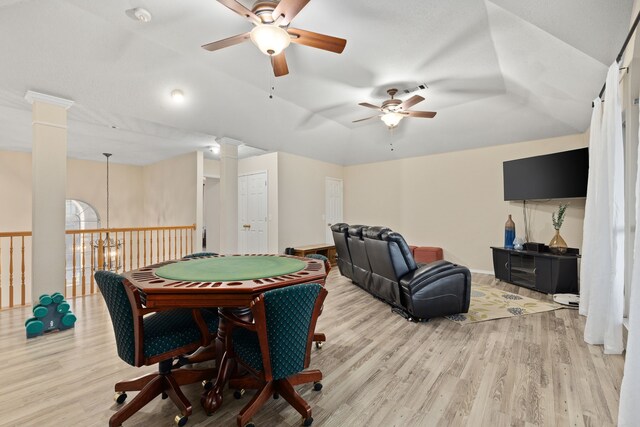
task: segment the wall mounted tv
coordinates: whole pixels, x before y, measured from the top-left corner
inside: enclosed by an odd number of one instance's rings
[[[559,199],[586,197],[588,174],[588,148],[573,150],[503,162],[504,201]]]

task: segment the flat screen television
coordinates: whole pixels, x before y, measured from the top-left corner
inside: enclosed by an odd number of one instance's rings
[[[503,162],[504,201],[559,199],[586,197],[588,174],[588,148],[573,150]]]

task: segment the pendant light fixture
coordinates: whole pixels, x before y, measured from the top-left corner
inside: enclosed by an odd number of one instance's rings
[[[110,199],[109,186],[110,182],[109,171],[109,158],[113,155],[110,153],[102,153],[106,158],[106,230],[104,240],[101,232],[98,241],[92,241],[91,244],[96,253],[98,269],[119,272],[121,268],[121,264],[120,260],[122,245],[122,241],[117,239],[117,231],[115,240],[111,235],[109,216],[110,212]]]

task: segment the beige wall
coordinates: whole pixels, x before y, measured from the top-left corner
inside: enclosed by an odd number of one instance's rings
[[[238,174],[243,175],[265,171],[267,172],[268,194],[267,206],[268,218],[268,251],[271,253],[279,253],[279,247],[279,170],[278,153],[271,153],[238,160]]]
[[[279,249],[282,253],[286,247],[293,247],[325,242],[326,225],[325,218],[325,177],[343,179],[344,167],[286,153],[278,153],[279,205],[279,221],[280,225],[279,242]]]
[[[220,162],[219,160],[209,159],[204,159],[204,176],[207,177],[212,177],[219,178],[220,176]]]
[[[110,161],[109,169],[110,181],[109,185],[110,191],[110,226],[115,228],[120,227],[130,227],[143,226],[145,222],[143,214],[144,193],[143,186],[143,168],[138,166],[122,165],[113,162],[113,156]],[[89,204],[99,213],[102,227],[106,227],[106,161],[102,162],[68,159],[67,178],[67,198],[80,200]]]
[[[12,152],[0,151],[0,207],[0,231],[4,232],[15,231],[31,231],[32,200],[31,190],[32,182],[32,176],[31,153]]]
[[[197,153],[189,153],[144,167],[143,174],[144,200],[144,218],[147,226],[190,225],[196,223],[197,189],[202,190],[202,177],[198,187],[197,166]]]
[[[493,271],[490,246],[503,246],[504,226],[508,214],[512,214],[518,236],[525,236],[521,202],[503,202],[502,161],[583,147],[589,145],[585,134],[570,136],[392,161],[344,167],[345,222],[372,225],[385,225],[401,233],[410,244],[443,247],[446,259],[479,271]],[[547,244],[553,236],[551,214],[560,201],[554,200],[547,203],[531,203],[531,240]],[[584,199],[573,199],[561,232],[570,247],[580,247],[582,243],[582,226],[584,215]]]
[[[1,151],[0,156],[0,199],[3,207],[0,211],[0,231],[31,231],[31,153]],[[143,211],[143,199],[142,168],[137,166],[122,165],[110,162],[110,219],[112,227],[142,226],[144,222]],[[67,159],[67,182],[66,197],[86,202],[96,209],[102,221],[102,226],[106,228],[106,163],[72,159]]]
[[[204,199],[204,224],[206,228],[206,238],[207,242],[206,249],[209,252],[220,253],[220,178],[206,178],[205,182]]]

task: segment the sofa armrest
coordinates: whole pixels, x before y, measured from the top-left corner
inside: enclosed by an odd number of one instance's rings
[[[401,288],[406,295],[414,295],[420,293],[428,292],[428,287],[432,284],[438,282],[441,278],[457,274],[462,274],[465,278],[464,282],[466,287],[465,294],[469,295],[471,283],[471,274],[468,268],[445,261],[436,261],[436,262],[425,265],[412,272],[408,273],[400,279]]]
[[[412,283],[418,282],[433,276],[443,271],[451,269],[455,265],[447,261],[441,260],[442,261],[437,261],[427,264],[420,265],[418,268],[406,274],[400,279],[400,283],[402,287],[408,287]]]

